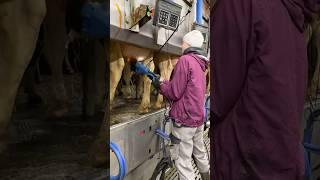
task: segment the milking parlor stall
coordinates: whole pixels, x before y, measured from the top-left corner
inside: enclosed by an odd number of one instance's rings
[[[160,76],[168,81],[182,51],[181,46],[183,36],[188,32],[195,29],[201,31],[205,39],[203,47],[209,55],[209,0],[110,0],[110,95],[110,171],[111,179],[141,180],[158,179],[178,179],[177,173],[171,161],[169,150],[170,138],[170,120],[168,116],[169,104],[151,84],[151,79]],[[207,69],[207,89],[206,104],[202,104],[206,115],[205,145],[209,154],[209,144],[208,136],[209,126],[209,109],[210,103],[209,96],[209,74]],[[197,168],[193,162],[195,172],[200,180]]]

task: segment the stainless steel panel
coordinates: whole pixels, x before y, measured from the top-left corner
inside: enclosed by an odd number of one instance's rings
[[[155,129],[161,127],[161,121],[164,117],[164,110],[160,110],[160,111],[150,114],[143,116],[138,119],[134,119],[125,123],[115,125],[111,127],[110,132],[110,140],[115,143],[119,146],[126,159],[127,167],[127,172],[129,172],[136,168],[144,162],[160,151],[159,143],[159,139],[155,133]],[[112,152],[110,152],[110,167],[111,175],[115,175],[118,171],[118,162]]]
[[[147,31],[152,31],[148,33],[134,33],[128,30],[124,29],[120,29],[114,25],[110,25],[110,29],[111,33],[110,35],[111,39],[116,40],[143,47],[151,49],[157,50],[162,46],[157,45],[152,35],[151,36],[154,27],[151,27],[147,25],[144,26],[140,29],[144,29],[151,28]],[[181,41],[180,41],[175,44],[169,43],[162,49],[163,52],[172,53],[170,54],[180,55],[181,53]]]

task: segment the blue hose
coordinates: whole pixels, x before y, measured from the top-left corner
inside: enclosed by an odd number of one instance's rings
[[[202,8],[203,4],[202,0],[197,0],[196,5],[196,21],[198,24],[202,24],[202,16],[203,18],[202,12]]]
[[[110,180],[124,180],[126,173],[126,162],[125,158],[121,152],[120,148],[114,143],[111,142],[110,144],[110,148],[115,154],[118,160],[119,164],[119,172],[117,176],[112,176],[111,175]]]

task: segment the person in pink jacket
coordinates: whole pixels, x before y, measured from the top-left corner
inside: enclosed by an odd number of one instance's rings
[[[201,32],[197,30],[195,30],[186,34],[183,38],[182,48],[183,52],[182,56],[180,57],[171,77],[170,81],[166,80],[163,81],[153,82],[154,86],[159,88],[162,95],[169,101],[171,105],[169,114],[172,119],[172,135],[180,140],[179,144],[174,144],[171,155],[177,168],[180,180],[195,180],[195,175],[192,166],[192,153],[193,155],[203,180],[209,180],[209,163],[203,140],[204,122],[205,115],[204,112],[206,81],[205,71],[208,65],[208,60],[205,53],[202,48],[204,38]]]

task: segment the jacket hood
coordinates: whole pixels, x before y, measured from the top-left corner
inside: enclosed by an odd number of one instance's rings
[[[303,0],[281,0],[283,4],[286,8],[291,18],[291,19],[295,25],[299,30],[301,32],[305,31],[304,30],[304,9],[304,4]]]
[[[209,59],[207,58],[207,54],[203,49],[195,47],[192,47],[188,48],[184,51],[183,55],[187,55],[187,54],[192,56],[197,60],[201,67],[203,71],[206,71],[207,68],[209,63]]]

